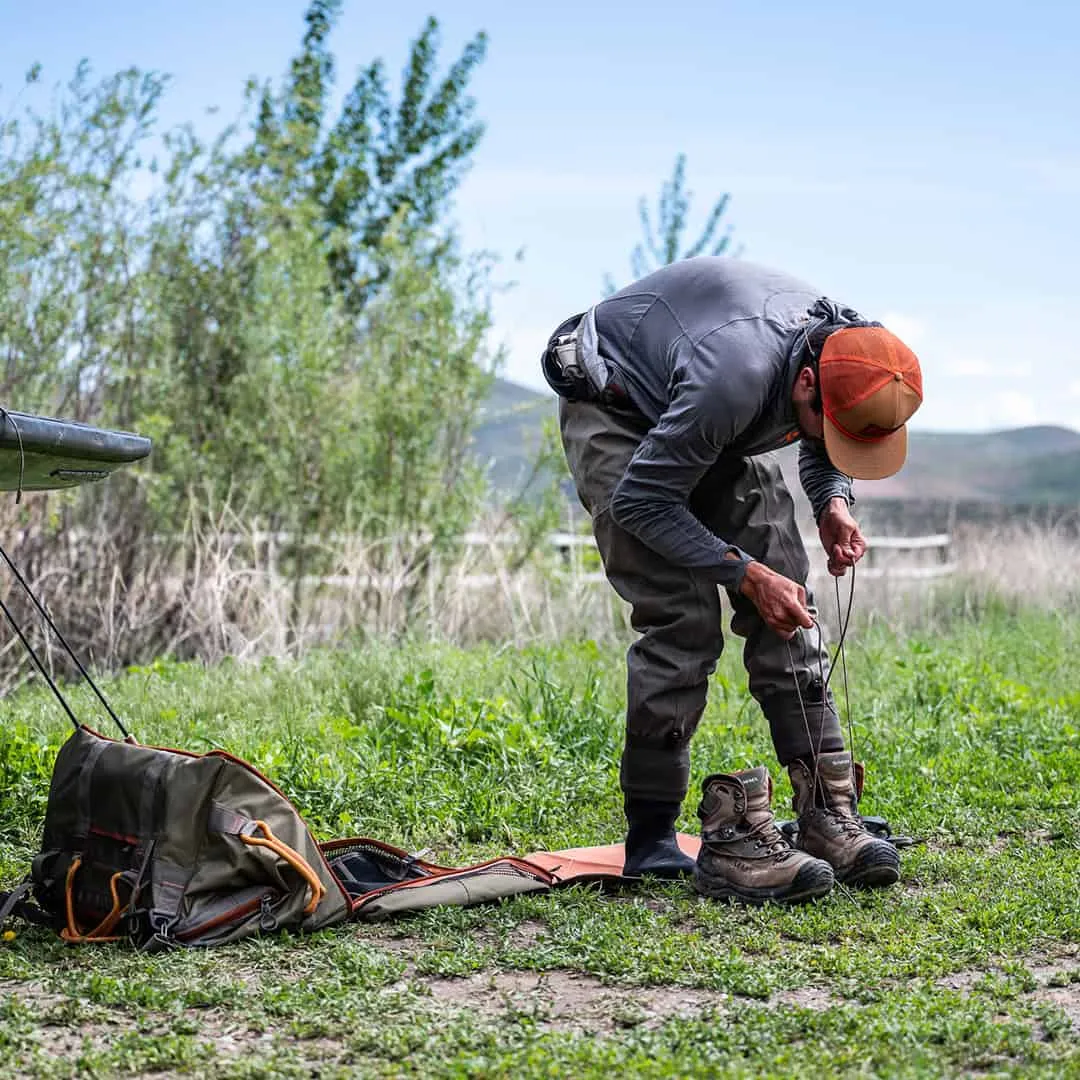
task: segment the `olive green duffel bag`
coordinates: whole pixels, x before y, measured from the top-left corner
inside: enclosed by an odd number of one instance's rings
[[[29,881],[8,902],[26,916],[25,895],[32,892],[38,911],[30,916],[54,926],[68,942],[127,940],[148,951],[174,945],[207,946],[283,928],[311,931],[347,920],[352,902],[306,825],[285,796],[248,764],[222,751],[199,755],[111,740],[80,725],[59,751],[52,777],[41,852],[34,860]]]

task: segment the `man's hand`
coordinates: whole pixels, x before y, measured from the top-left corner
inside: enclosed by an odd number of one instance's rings
[[[838,497],[831,500],[819,520],[819,535],[828,560],[828,572],[837,577],[843,576],[848,566],[853,566],[866,553],[867,544],[844,499]]]
[[[810,628],[815,624],[807,606],[806,593],[804,587],[776,572],[759,562],[749,562],[739,591],[752,601],[766,624],[783,639],[790,639],[799,627]]]

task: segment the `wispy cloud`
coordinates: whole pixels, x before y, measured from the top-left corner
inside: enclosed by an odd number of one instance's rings
[[[1010,364],[978,357],[959,357],[946,362],[944,369],[947,375],[961,377],[977,377],[995,379],[1017,379],[1029,377],[1033,371],[1030,363]]]
[[[1038,410],[1032,396],[1024,393],[1010,391],[998,393],[995,398],[998,414],[1002,422],[1008,425],[1023,426],[1037,423],[1039,419]]]
[[[886,312],[881,320],[885,327],[900,338],[904,343],[913,348],[917,347],[924,339],[926,330],[926,323],[917,317],[902,313],[894,312]]]

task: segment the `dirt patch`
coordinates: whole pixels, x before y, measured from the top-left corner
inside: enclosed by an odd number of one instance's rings
[[[728,1009],[733,998],[726,993],[678,987],[622,987],[606,984],[597,978],[561,971],[542,974],[515,972],[476,975],[465,978],[427,980],[423,983],[437,1002],[495,1017],[510,1012],[528,1014],[546,1027],[562,1030],[595,1031],[639,1026],[653,1027],[669,1019],[681,1016],[690,1017]]]
[[[540,920],[528,919],[520,923],[511,930],[506,939],[509,945],[515,948],[526,949],[534,946],[547,931],[547,925]]]
[[[1074,983],[1064,987],[1056,987],[1042,988],[1034,992],[1035,999],[1041,1003],[1051,1005],[1061,1010],[1068,1019],[1073,1029],[1080,1034],[1080,983]]]
[[[600,1031],[631,1027],[653,1028],[673,1018],[695,1018],[732,1010],[743,1000],[727,992],[677,986],[627,986],[608,984],[594,977],[558,970],[540,974],[509,971],[458,978],[427,979],[421,983],[437,1002],[459,1008],[466,1008],[491,1017],[511,1012],[527,1014],[544,1026],[560,1030]],[[774,993],[767,1001],[754,1003],[824,1010],[840,1003],[826,990],[810,987]]]
[[[1029,971],[1039,984],[1033,995],[1037,1001],[1057,1007],[1065,1014],[1074,1030],[1080,1033],[1080,947],[1074,946],[1067,953],[1053,962],[1027,965]]]
[[[1080,1032],[1080,946],[1069,946],[1057,952],[1020,959],[1037,985],[1030,993],[1032,1000],[1059,1008],[1066,1016],[1074,1029]],[[984,968],[959,971],[940,978],[935,982],[940,987],[961,992],[969,991],[985,978],[1006,975],[1004,967],[999,964],[992,964]]]
[[[817,987],[806,987],[798,989],[775,992],[769,997],[769,1005],[781,1005],[817,1011],[821,1011],[838,1005],[845,1004],[843,1000],[836,997],[828,990]]]
[[[39,983],[30,980],[0,979],[0,996],[13,995],[23,1003],[34,1008],[38,1012],[46,1011],[58,1005],[68,999],[63,995],[47,990]]]

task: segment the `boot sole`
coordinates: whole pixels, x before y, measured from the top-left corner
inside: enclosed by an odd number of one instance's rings
[[[828,893],[833,886],[835,879],[831,869],[827,864],[803,866],[788,886],[776,888],[756,888],[734,885],[725,879],[706,876],[697,868],[694,875],[694,887],[699,893],[712,899],[733,900],[756,906],[771,902],[781,904],[794,904],[814,900]]]
[[[886,887],[896,883],[900,875],[900,857],[898,851],[891,845],[884,841],[867,847],[850,868],[836,875],[838,881],[849,886],[864,888]]]

